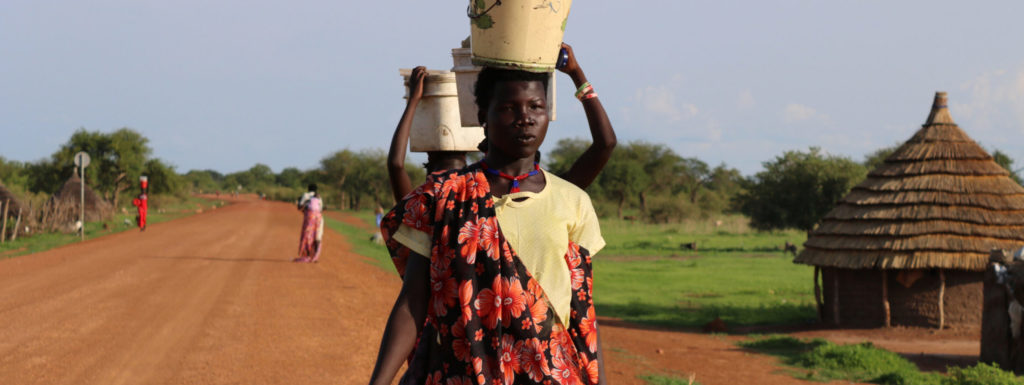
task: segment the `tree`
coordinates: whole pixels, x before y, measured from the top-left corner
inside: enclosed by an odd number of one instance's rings
[[[1006,154],[997,149],[993,151],[992,155],[994,161],[1002,167],[1009,172],[1009,177],[1019,184],[1023,184],[1021,178],[1013,167],[1015,161]]]
[[[705,209],[713,212],[734,211],[740,211],[732,203],[735,197],[743,191],[743,177],[737,169],[727,167],[724,162],[710,171],[705,187],[712,193],[707,195],[705,201],[700,205]]]
[[[182,192],[185,184],[185,179],[175,171],[173,166],[168,165],[159,159],[156,158],[147,160],[143,168],[143,172],[148,178],[149,190],[150,194],[178,194]]]
[[[304,188],[302,181],[303,176],[303,172],[294,167],[289,167],[284,169],[275,177],[276,185],[293,188]]]
[[[649,183],[648,177],[640,163],[626,158],[617,158],[613,156],[599,176],[598,181],[608,196],[617,201],[617,214],[619,218],[623,218],[623,209],[628,199],[639,194]]]
[[[93,181],[93,187],[102,193],[105,198],[116,204],[122,191],[130,186],[142,173],[144,164],[152,151],[148,144],[148,139],[130,128],[122,128],[108,134],[88,131],[83,128],[75,132],[67,143],[63,145],[52,157],[54,166],[58,168],[60,174],[65,178],[74,173],[73,156],[82,150],[90,155],[91,161],[86,174],[87,178]]]
[[[896,145],[885,147],[878,149],[873,152],[866,155],[863,164],[868,171],[874,170],[883,164],[885,160],[897,150],[901,146],[897,143]]]
[[[346,182],[352,167],[354,163],[355,155],[352,151],[345,149],[331,154],[321,159],[320,163],[321,183],[337,192],[336,200],[341,208],[348,208],[348,198],[345,189]],[[320,194],[325,196],[325,193]]]
[[[860,164],[844,157],[822,154],[819,148],[812,146],[808,152],[789,151],[771,161],[763,163],[765,169],[745,182],[745,191],[737,197],[742,212],[751,217],[751,226],[763,230],[789,228],[811,230],[820,219],[857,183],[866,177],[866,169]]]
[[[222,190],[226,190],[225,183],[225,176],[217,171],[207,169],[209,170],[191,170],[183,176],[184,183],[190,186],[193,191],[204,192],[209,192]]]
[[[8,187],[17,186],[22,189],[26,187],[28,179],[27,168],[27,164],[18,161],[8,160],[2,156],[0,156],[0,181]]]
[[[590,146],[591,142],[587,140],[576,138],[563,138],[558,141],[554,149],[547,153],[542,161],[545,165],[545,168],[558,175],[565,175],[570,169],[574,163],[586,150]]]

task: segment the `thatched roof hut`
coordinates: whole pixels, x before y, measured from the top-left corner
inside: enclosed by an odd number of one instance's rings
[[[871,326],[895,324],[912,325],[980,325],[981,303],[981,279],[992,248],[1014,249],[1024,245],[1024,188],[1011,179],[1008,172],[955,124],[948,109],[946,93],[940,91],[935,97],[931,112],[922,128],[874,170],[830,211],[809,235],[805,248],[794,262],[821,267],[825,292],[822,314],[825,319],[837,323]]]
[[[9,190],[5,186],[1,181],[0,183],[0,205],[7,209],[8,213],[8,216],[17,216],[19,210],[22,206],[17,197]],[[0,218],[3,214],[3,211],[0,211]]]
[[[51,201],[51,207],[55,215],[62,217],[57,223],[69,223],[78,220],[79,216],[78,205],[79,207],[81,196],[81,180],[77,175],[73,175],[65,183],[59,191],[52,196]],[[85,217],[86,221],[96,221],[105,219],[113,213],[112,205],[104,200],[85,184]]]

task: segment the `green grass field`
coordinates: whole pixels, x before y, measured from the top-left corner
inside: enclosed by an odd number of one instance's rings
[[[31,236],[20,236],[16,241],[10,241],[0,244],[0,259],[15,257],[47,250],[76,242],[81,239],[77,233],[58,233],[29,234]],[[222,201],[190,196],[186,198],[175,198],[175,201],[162,205],[159,210],[151,208],[147,215],[147,224],[154,224],[172,220],[195,214],[197,209],[207,210],[214,207],[221,207],[226,204]],[[134,223],[135,211],[130,209],[128,213],[117,213],[105,221],[87,222],[85,226],[85,238],[90,239],[137,228]],[[106,223],[108,230],[102,229]],[[129,224],[124,223],[127,218]]]
[[[671,327],[699,327],[719,316],[730,326],[785,324],[810,322],[815,318],[812,277],[813,267],[791,263],[793,256],[781,250],[786,241],[801,245],[805,239],[805,233],[796,231],[776,232],[758,232],[749,228],[741,217],[728,217],[720,220],[694,221],[677,224],[657,225],[630,222],[613,219],[602,219],[602,233],[608,245],[595,256],[595,298],[600,314],[635,322]],[[688,249],[682,246],[694,242],[697,250]]]
[[[750,229],[742,217],[734,216],[717,220],[697,221],[665,225],[654,225],[610,219],[602,220],[602,233],[608,245],[595,257],[595,300],[600,314],[633,322],[669,327],[699,327],[719,316],[730,326],[788,324],[811,322],[815,317],[812,281],[813,267],[792,264],[792,255],[783,253],[781,249],[786,241],[801,245],[805,238],[804,233],[795,231],[779,232],[758,232]],[[371,258],[377,266],[393,271],[385,249],[369,241],[368,231],[338,221],[328,220],[327,225],[343,234],[352,241],[357,253]],[[370,225],[374,225],[373,213],[369,211],[349,211]],[[683,249],[680,244],[697,242],[697,250]]]

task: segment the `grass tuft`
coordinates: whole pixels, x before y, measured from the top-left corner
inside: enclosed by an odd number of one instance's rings
[[[385,247],[375,243],[369,238],[374,234],[365,229],[334,219],[329,216],[324,216],[325,220],[325,225],[329,228],[338,232],[343,235],[348,242],[352,245],[354,253],[369,258],[371,264],[387,271],[397,273],[395,268]],[[358,212],[353,214],[366,222],[367,217],[360,212]],[[369,219],[370,226],[374,224],[372,216]],[[348,216],[354,213],[347,212]]]
[[[949,377],[936,373],[922,373],[912,362],[897,354],[874,346],[870,343],[843,345],[836,344],[820,339],[805,340],[783,335],[756,336],[751,340],[738,342],[739,346],[762,353],[780,357],[785,365],[801,369],[799,377],[814,381],[840,380],[888,385],[970,385],[991,384],[995,385],[1024,384],[1021,380],[1012,373],[1004,371],[994,366],[980,363],[973,367],[963,368],[949,367]]]

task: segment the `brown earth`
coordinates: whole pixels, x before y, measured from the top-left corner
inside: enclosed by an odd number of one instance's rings
[[[320,264],[298,264],[290,262],[296,251],[301,216],[291,204],[260,201],[243,196],[232,205],[171,222],[152,225],[146,232],[124,232],[45,252],[0,261],[0,383],[9,384],[364,384],[371,370],[386,317],[401,283],[396,276],[366,263],[369,259],[352,253],[340,234],[328,231]],[[645,328],[611,319],[602,319],[602,336],[610,384],[638,384],[640,374],[671,374],[684,379],[692,373],[700,384],[807,384],[781,373],[773,358],[744,351],[734,345],[735,338]],[[859,338],[864,336],[843,333],[828,338]],[[953,349],[951,354],[977,354],[977,349],[967,353]],[[346,222],[359,223],[358,219],[349,217]]]

